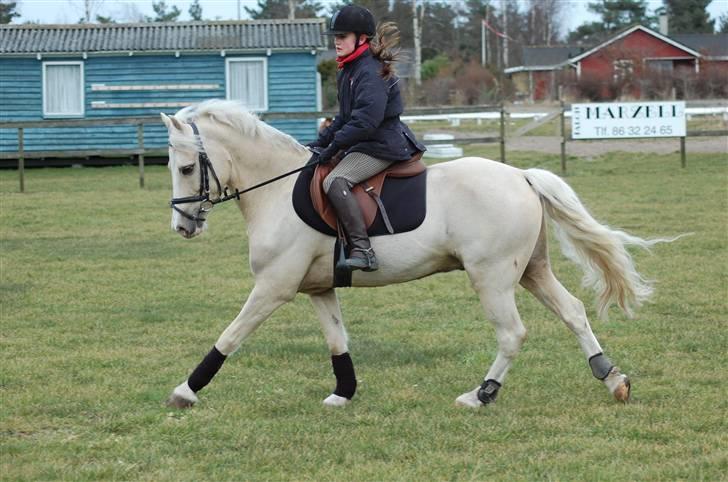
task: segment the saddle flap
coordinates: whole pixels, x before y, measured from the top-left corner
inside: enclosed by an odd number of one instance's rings
[[[354,186],[352,192],[357,200],[361,209],[366,227],[370,227],[376,218],[379,207],[374,198],[368,194],[367,190],[371,189],[380,197],[386,177],[390,176],[400,178],[412,177],[426,170],[426,165],[421,161],[422,153],[418,153],[408,161],[398,162],[376,175]],[[323,182],[338,163],[334,161],[327,164],[317,165],[310,184],[310,191],[313,207],[326,224],[336,231],[337,216],[323,189]]]

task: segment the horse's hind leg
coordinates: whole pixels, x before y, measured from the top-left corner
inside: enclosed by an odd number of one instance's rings
[[[602,349],[591,329],[583,303],[568,292],[553,274],[547,256],[531,259],[520,282],[529,291],[564,322],[576,336],[595,377],[603,381],[609,390],[618,401],[626,402],[630,395],[630,383],[628,377],[620,372],[602,353]]]
[[[311,296],[311,301],[318,314],[325,337],[331,353],[332,366],[336,380],[336,388],[332,394],[323,401],[326,406],[343,406],[348,404],[355,393],[357,383],[352,360],[348,352],[347,335],[343,324],[343,320],[338,299],[334,289]]]
[[[522,322],[515,303],[515,286],[502,278],[486,277],[483,270],[477,268],[473,269],[466,267],[472,283],[480,298],[481,303],[487,315],[492,321],[495,327],[498,346],[496,358],[487,373],[482,384],[473,390],[463,394],[456,399],[456,405],[471,407],[478,407],[494,401],[512,363],[519,351],[526,336],[526,330]],[[490,272],[506,272],[490,267]]]

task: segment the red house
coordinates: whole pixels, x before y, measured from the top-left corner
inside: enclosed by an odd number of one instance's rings
[[[724,74],[728,65],[728,35],[677,35],[672,38],[637,24],[617,34],[606,41],[582,53],[564,58],[569,49],[564,47],[552,48],[550,52],[541,47],[525,47],[524,52],[524,65],[507,69],[503,72],[511,77],[520,95],[536,101],[556,98],[557,85],[578,85],[582,97],[589,97],[595,100],[619,97],[642,98],[646,96],[661,97],[668,95],[685,96],[685,79],[697,79],[696,84],[700,83],[700,76],[709,72],[713,77]],[[548,66],[538,60],[549,59]],[[560,59],[548,54],[561,54]]]
[[[666,36],[640,25],[636,25],[589,50],[568,60],[569,65],[576,69],[577,80],[590,79],[603,83],[604,97],[609,97],[608,90],[616,83],[624,83],[632,97],[639,98],[641,94],[641,85],[635,80],[644,78],[646,73],[650,71],[665,74],[693,72],[698,73],[700,68],[700,53]]]

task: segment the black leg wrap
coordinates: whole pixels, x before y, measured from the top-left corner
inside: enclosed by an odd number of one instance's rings
[[[589,358],[589,364],[593,373],[594,377],[598,379],[603,381],[609,374],[614,366],[610,360],[601,353],[599,353]]]
[[[498,391],[501,387],[500,383],[494,380],[490,379],[483,382],[477,394],[478,399],[484,404],[488,404],[494,402],[497,397]]]
[[[219,370],[226,359],[226,357],[213,346],[212,350],[208,353],[202,361],[194,370],[188,379],[188,386],[195,392],[197,392],[203,388],[209,383]]]
[[[334,392],[335,395],[350,399],[354,396],[356,390],[357,384],[355,373],[352,360],[348,352],[338,355],[333,355],[331,357],[334,374],[336,378],[336,388]]]

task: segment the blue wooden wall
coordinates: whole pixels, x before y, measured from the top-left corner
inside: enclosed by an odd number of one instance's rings
[[[226,98],[225,59],[218,53],[206,55],[175,55],[89,56],[84,62],[85,104],[85,118],[92,118],[156,115],[161,111],[172,114],[181,108],[93,108],[93,102],[104,101],[108,104],[160,102],[197,102],[212,98]],[[308,52],[298,53],[274,53],[267,58],[268,78],[268,112],[316,111],[316,57]],[[42,61],[82,60],[78,57],[50,57],[39,60],[34,58],[0,57],[0,120],[43,120],[42,95]],[[67,150],[133,148],[137,145],[136,126],[104,126],[100,127],[25,129],[25,150]],[[202,90],[170,90],[114,91],[92,90],[93,84],[118,85],[217,84],[217,88]],[[304,143],[315,138],[317,126],[315,120],[300,120],[278,121],[274,120],[269,123]],[[166,130],[161,124],[145,126],[145,147],[165,147],[167,142]],[[0,129],[0,151],[17,151],[17,129]],[[246,56],[229,54],[226,58],[237,58]],[[263,57],[263,53],[248,57]]]

